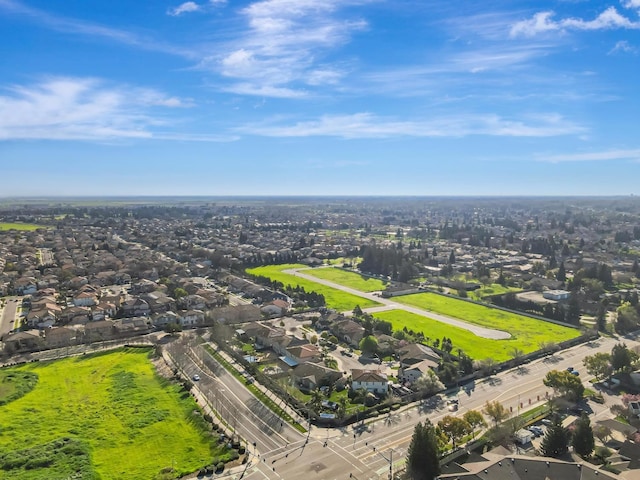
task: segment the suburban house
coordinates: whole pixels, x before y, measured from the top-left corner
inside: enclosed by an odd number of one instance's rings
[[[442,480],[594,480],[598,479],[605,480],[612,480],[618,477],[585,462],[578,463],[559,460],[554,458],[513,455],[505,455],[489,452],[476,457],[476,461],[462,464],[453,463],[443,467],[443,471],[438,478]]]
[[[145,300],[138,298],[134,298],[126,301],[122,304],[123,316],[127,317],[142,316],[148,316],[150,313],[150,309],[149,305]]]
[[[153,316],[153,324],[158,327],[162,328],[169,324],[180,324],[180,317],[176,313],[172,311],[167,312],[159,313]]]
[[[405,346],[399,350],[398,354],[400,362],[400,367],[398,373],[398,377],[403,381],[413,383],[430,369],[437,370],[440,362],[440,356],[433,350],[425,345],[412,343]]]
[[[90,322],[86,324],[84,329],[85,335],[85,340],[89,342],[97,341],[101,341],[108,340],[113,338],[115,333],[114,322],[109,320],[101,320],[103,321]]]
[[[5,351],[10,354],[34,351],[43,347],[43,341],[38,331],[23,331],[9,334],[3,338],[3,340],[5,347]]]
[[[355,347],[357,347],[364,336],[365,330],[360,324],[352,320],[345,320],[334,323],[331,327],[331,332],[341,340]]]
[[[389,385],[387,375],[378,370],[352,369],[351,372],[351,376],[352,380],[351,389],[354,390],[364,389],[371,393],[379,395],[385,395],[388,391]]]
[[[322,360],[322,355],[321,350],[316,346],[308,343],[303,345],[291,346],[286,349],[286,356],[292,359],[299,364],[306,362],[318,362]]]
[[[82,291],[73,296],[73,302],[75,306],[92,306],[97,304],[97,296],[94,292],[86,291]]]
[[[193,327],[204,323],[204,313],[200,310],[189,310],[185,312],[180,316],[180,322],[181,326],[186,327]]]
[[[266,304],[260,308],[261,312],[267,315],[271,315],[276,316],[283,315],[289,308],[289,303],[284,300],[280,299],[276,299],[271,302]]]
[[[48,348],[56,348],[65,347],[74,344],[76,339],[76,330],[64,327],[56,327],[54,328],[49,328],[44,330],[44,342]]]
[[[333,385],[342,378],[342,372],[334,370],[320,364],[305,362],[294,367],[290,373],[292,379],[292,383],[303,390],[314,390],[322,386]]]

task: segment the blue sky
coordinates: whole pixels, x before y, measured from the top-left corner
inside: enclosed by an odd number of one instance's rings
[[[132,1],[128,0],[0,0],[0,30],[2,37],[0,69],[0,169],[3,177],[17,180],[1,183],[0,196],[73,195],[613,195],[640,194],[640,87],[640,0],[563,1],[265,0]]]

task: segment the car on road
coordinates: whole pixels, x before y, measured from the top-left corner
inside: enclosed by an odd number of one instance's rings
[[[193,375],[192,379],[195,381],[199,381],[200,380],[200,376],[198,374],[194,374],[196,375]]]
[[[581,374],[576,370],[572,370],[570,373],[575,376],[579,376]]]

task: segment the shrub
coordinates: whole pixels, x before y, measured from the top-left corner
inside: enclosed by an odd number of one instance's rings
[[[218,462],[216,465],[216,473],[219,473],[223,471],[224,470],[225,464],[222,462]]]

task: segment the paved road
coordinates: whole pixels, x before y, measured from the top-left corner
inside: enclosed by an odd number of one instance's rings
[[[243,477],[251,480],[300,478],[307,479],[347,479],[350,473],[357,479],[387,479],[390,459],[393,455],[394,469],[400,468],[405,457],[415,424],[428,418],[432,423],[436,423],[446,415],[452,414],[446,408],[446,396],[442,395],[424,402],[410,405],[397,412],[370,422],[340,429],[323,429],[312,427],[308,442],[295,430],[286,430],[288,437],[286,442],[281,435],[270,435],[270,440],[279,445],[269,450],[266,444],[259,443],[254,462],[247,469]],[[620,339],[604,338],[581,345],[481,381],[469,383],[457,390],[450,391],[447,395],[458,398],[460,406],[455,415],[461,415],[466,411],[472,409],[481,411],[486,402],[498,400],[515,414],[520,410],[526,410],[544,402],[547,394],[553,393],[543,385],[542,380],[548,371],[555,369],[561,370],[571,366],[580,372],[583,382],[590,378],[582,365],[582,359],[597,352],[608,352],[619,341],[624,341],[629,347],[640,344],[635,338]],[[260,425],[244,425],[255,421],[254,417],[247,416],[242,423],[250,438],[259,438]],[[612,400],[608,399],[606,405],[590,404],[597,418],[607,417]],[[243,385],[238,382],[238,387],[242,389]]]
[[[358,296],[364,298],[380,303],[389,309],[404,310],[411,313],[436,320],[454,326],[467,330],[480,337],[499,340],[511,338],[511,334],[507,332],[483,327],[465,322],[461,320],[443,315],[430,311],[394,302],[393,300],[380,297],[372,293],[363,292],[355,289],[326,280],[302,273],[299,269],[283,270],[283,273],[292,275]],[[370,309],[363,309],[363,311],[372,313],[380,310],[381,307],[373,307]]]
[[[0,322],[0,339],[2,339],[4,335],[11,331],[14,327],[16,317],[17,307],[21,304],[21,300],[17,297],[5,297],[5,306],[1,309]]]

